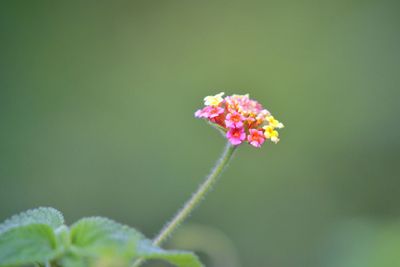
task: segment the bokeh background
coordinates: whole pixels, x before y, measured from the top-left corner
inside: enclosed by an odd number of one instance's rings
[[[397,1],[292,1],[15,1],[0,3],[0,220],[20,211],[39,206],[52,206],[62,211],[70,224],[82,216],[102,215],[138,228],[151,238],[191,194],[211,167],[221,151],[225,141],[215,130],[193,117],[194,111],[201,106],[204,96],[220,92],[248,94],[263,103],[284,125],[279,145],[267,144],[261,150],[243,145],[215,189],[170,243],[169,247],[194,248],[209,266],[242,267],[389,267],[400,266],[400,183],[399,178],[400,126],[399,122],[400,106],[400,28],[399,5]]]

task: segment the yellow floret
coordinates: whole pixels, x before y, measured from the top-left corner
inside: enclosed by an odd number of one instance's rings
[[[204,98],[204,102],[206,106],[218,106],[223,100],[222,96],[224,95],[224,92],[222,92],[214,96],[208,96]]]
[[[276,130],[275,131],[273,126],[264,126],[263,129],[265,130],[264,133],[264,134],[266,138],[271,140],[272,142],[277,143],[279,140],[279,134]]]
[[[269,126],[273,127],[274,128],[279,128],[279,129],[284,127],[284,125],[273,117],[274,116],[269,116],[265,119],[269,122]]]

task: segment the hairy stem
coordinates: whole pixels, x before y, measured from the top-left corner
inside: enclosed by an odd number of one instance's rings
[[[167,223],[157,236],[153,239],[153,244],[158,246],[162,244],[179,226],[190,214],[200,203],[216,182],[218,178],[224,169],[228,164],[234,153],[236,146],[232,146],[228,141],[222,154],[215,166],[209,174],[191,197],[169,222]],[[131,267],[138,267],[143,261],[142,259],[138,259]]]
[[[172,220],[165,225],[165,226],[156,237],[153,242],[154,245],[161,245],[173,232],[190,214],[199,204],[203,199],[207,193],[212,187],[223,170],[231,158],[235,149],[236,148],[229,143],[227,143],[224,151],[216,165],[211,172],[206,178],[204,182],[201,184],[197,190],[185,204],[181,210],[174,216]]]

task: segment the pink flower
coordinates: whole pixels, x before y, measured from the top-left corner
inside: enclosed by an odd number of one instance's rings
[[[243,126],[243,122],[245,119],[245,117],[239,113],[237,112],[233,112],[227,114],[225,122],[226,126],[226,127],[231,128],[242,128]]]
[[[216,107],[212,106],[208,114],[208,118],[214,118],[224,113],[224,109],[220,107]]]
[[[246,134],[244,130],[244,128],[232,128],[227,132],[226,136],[232,145],[238,145],[242,143],[246,138]]]
[[[265,139],[263,132],[255,129],[250,129],[249,132],[250,133],[247,137],[248,142],[255,147],[262,147],[260,146],[264,143]]]
[[[196,116],[194,117],[201,118],[206,118],[206,113],[202,110],[204,109],[200,109],[196,111],[194,115]]]
[[[268,110],[264,108],[260,103],[255,100],[249,98],[249,94],[241,95],[236,94],[223,97],[223,92],[214,96],[207,96],[205,99],[205,107],[195,112],[196,117],[205,119],[225,134],[229,142],[233,145],[238,145],[246,141],[253,146],[258,148],[262,146],[265,140],[270,140],[275,143],[279,141],[277,129],[283,128],[283,124],[274,118]]]
[[[262,110],[262,105],[260,104],[256,101],[249,98],[249,95],[231,95],[233,96],[228,96],[225,98],[228,108],[229,112],[231,110],[238,110],[240,113],[248,115],[249,114],[256,114]]]
[[[211,106],[207,106],[202,109],[195,112],[195,117],[202,118],[214,118],[224,113],[224,109],[220,107]]]

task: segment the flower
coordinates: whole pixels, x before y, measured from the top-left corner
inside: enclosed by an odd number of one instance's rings
[[[284,128],[284,125],[273,117],[274,116],[269,116],[265,118],[267,119],[266,120],[270,123],[268,124],[274,128],[280,128],[278,129]]]
[[[242,141],[246,139],[246,134],[243,128],[231,128],[226,134],[226,136],[233,146],[234,145],[238,145],[242,143]]]
[[[264,132],[265,138],[269,139],[276,144],[279,140],[279,134],[275,129],[273,126],[264,126]]]
[[[223,100],[222,96],[224,95],[224,92],[222,92],[214,96],[208,96],[204,98],[204,104],[207,106],[218,106]]]
[[[227,113],[225,121],[226,127],[231,128],[240,128],[243,126],[243,122],[245,119],[245,117],[238,112]]]
[[[251,129],[249,131],[250,133],[247,138],[248,142],[255,147],[261,147],[265,140],[263,132],[261,130]]]
[[[211,119],[216,117],[224,113],[224,109],[220,107],[211,106],[207,106],[201,110],[196,111],[195,116],[201,118],[207,118]]]
[[[276,129],[283,129],[284,125],[273,117],[270,112],[266,109],[258,102],[250,98],[248,94],[244,95],[234,95],[223,97],[224,93],[222,92],[213,96],[208,96],[204,98],[204,103],[205,107],[195,112],[195,117],[203,118],[215,125],[224,132],[226,137],[232,145],[238,145],[246,141],[251,145],[255,147],[261,147],[267,138],[276,144],[279,140],[279,134]]]

